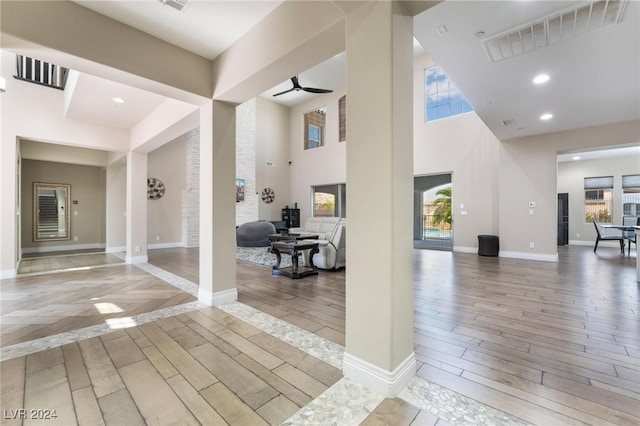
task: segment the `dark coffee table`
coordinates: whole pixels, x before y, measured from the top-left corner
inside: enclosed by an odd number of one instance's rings
[[[313,263],[313,255],[319,251],[317,242],[280,241],[274,241],[269,250],[271,253],[275,254],[277,258],[277,262],[272,271],[272,275],[282,275],[293,279],[297,279],[312,275],[318,275],[317,269]],[[310,250],[310,266],[299,266],[299,261],[298,257],[303,250]],[[281,252],[286,252],[290,254],[292,259],[292,267],[280,268],[281,260]]]

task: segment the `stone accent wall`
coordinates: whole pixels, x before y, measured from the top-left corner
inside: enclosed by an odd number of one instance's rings
[[[255,98],[240,105],[236,108],[236,179],[244,179],[245,183],[245,200],[236,203],[236,225],[258,220],[259,203],[259,194],[256,193],[256,101]]]
[[[187,133],[186,161],[187,163],[186,168],[187,172],[186,187],[182,194],[182,240],[186,247],[199,247],[199,198],[200,176],[200,130],[197,128]]]

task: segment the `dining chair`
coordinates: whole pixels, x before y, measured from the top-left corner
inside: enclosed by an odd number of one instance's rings
[[[623,233],[624,238],[629,241],[628,244],[628,255],[630,256],[631,245],[632,243],[637,245],[637,236],[634,230],[624,230]],[[632,216],[624,216],[622,226],[640,226],[640,217]]]
[[[604,228],[593,218],[592,220],[597,232],[597,238],[595,243],[594,254],[597,250],[598,244],[601,240],[606,241],[619,241],[620,245],[621,252],[624,256],[624,236],[620,230],[613,230]]]

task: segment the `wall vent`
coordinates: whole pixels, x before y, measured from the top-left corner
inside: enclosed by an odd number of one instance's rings
[[[275,162],[271,161],[266,161],[265,164],[268,167],[276,167]]]
[[[560,11],[503,32],[485,39],[482,42],[491,62],[497,62],[542,48],[570,40],[580,35],[612,25],[620,23],[627,0],[600,0],[580,4],[571,8]]]
[[[183,11],[188,5],[191,1],[192,0],[157,0],[166,6],[169,6],[179,11]]]

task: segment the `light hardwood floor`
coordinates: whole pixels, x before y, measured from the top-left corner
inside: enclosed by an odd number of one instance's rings
[[[581,424],[639,425],[640,421],[640,351],[639,290],[635,275],[635,255],[623,258],[616,249],[599,248],[597,256],[589,247],[560,247],[558,263],[482,257],[472,254],[419,250],[414,251],[415,301],[415,349],[420,377],[537,425]],[[206,309],[2,362],[2,408],[20,408],[23,400],[39,408],[66,407],[87,424],[119,424],[119,416],[128,415],[126,424],[157,419],[160,425],[174,414],[209,425],[222,419],[231,424],[277,424],[341,377],[340,371],[216,309]],[[266,268],[238,261],[237,278],[239,301],[338,343],[344,344],[344,271],[326,272],[299,280],[271,276]],[[387,399],[365,420],[364,425],[446,424],[430,414],[398,399]],[[168,249],[149,252],[150,263],[197,283],[198,249]],[[49,286],[58,274],[2,281],[3,316],[6,293],[20,303],[20,290],[7,292],[7,282],[35,295],[39,286]],[[55,401],[49,399],[39,388],[59,386]],[[159,394],[152,398],[140,383],[151,383]],[[124,274],[119,265],[95,271],[113,271],[113,278]]]

